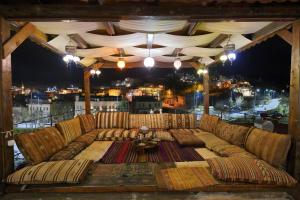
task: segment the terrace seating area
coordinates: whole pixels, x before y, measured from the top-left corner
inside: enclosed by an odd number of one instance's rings
[[[287,156],[291,146],[291,135],[273,133],[255,128],[229,124],[215,116],[204,114],[199,121],[194,114],[130,114],[126,112],[99,112],[94,116],[90,114],[77,116],[73,119],[57,123],[55,127],[41,129],[35,132],[15,135],[17,145],[29,164],[9,175],[6,180],[6,192],[35,191],[43,192],[82,191],[92,192],[123,191],[217,191],[239,190],[243,188],[248,190],[269,188],[292,188],[297,184],[296,180],[285,171],[287,164]],[[155,141],[154,148],[148,149],[141,148],[143,141],[151,141]],[[148,130],[142,130],[148,126]]]

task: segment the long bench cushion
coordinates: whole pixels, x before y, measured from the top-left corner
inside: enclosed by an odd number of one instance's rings
[[[275,168],[270,165],[262,160],[257,159],[245,158],[234,157],[224,158],[220,157],[218,158],[206,159],[209,165],[213,176],[220,180],[224,181],[233,182],[244,182],[260,184],[271,184],[283,186],[293,186],[298,182],[294,178],[284,171]]]
[[[112,141],[95,141],[89,146],[78,154],[78,155],[73,158],[76,160],[85,159],[92,160],[95,162],[99,161],[104,155],[112,144],[114,142]]]
[[[146,126],[149,128],[167,129],[168,127],[167,118],[168,114],[130,114],[129,117],[129,128],[139,128],[142,126]]]
[[[208,148],[210,150],[214,151],[220,146],[227,145],[231,144],[226,141],[216,136],[212,133],[203,131],[200,129],[191,129],[192,132],[201,140],[205,143],[206,148]]]
[[[78,137],[82,135],[82,133],[79,118],[74,118],[74,119],[63,121],[56,124],[57,129],[58,129],[64,138],[65,139],[65,143],[68,144],[74,140]]]
[[[86,144],[86,146],[88,146],[93,143],[96,138],[97,138],[99,131],[100,130],[96,129],[94,130],[89,132],[85,134],[80,136],[73,141],[77,142],[81,142]]]
[[[199,128],[205,131],[213,133],[215,132],[215,129],[218,123],[219,119],[219,117],[217,116],[205,114],[203,114],[200,121]]]
[[[246,138],[251,128],[243,126],[230,124],[220,120],[219,121],[215,129],[215,135],[223,139],[232,144],[242,147],[244,146]]]
[[[98,129],[117,128],[121,128],[128,129],[129,119],[129,113],[127,112],[98,112],[96,115],[96,126]]]
[[[44,161],[48,160],[52,155],[64,148],[65,144],[63,138],[59,132],[55,127],[51,127],[47,128],[44,128],[32,133],[27,133],[15,135],[15,140],[18,147],[28,162],[32,164],[37,164]]]
[[[158,138],[162,141],[174,141],[174,139],[170,133],[169,131],[161,130],[156,130],[155,133],[157,138]]]
[[[233,157],[231,156],[241,157],[256,158],[256,156],[247,151],[243,148],[237,146],[235,145],[228,144],[224,145],[221,145],[214,147],[214,152],[218,153],[220,156],[225,157]]]
[[[98,133],[96,140],[101,141],[108,141],[123,140],[127,139],[129,136],[130,131],[129,130],[121,129],[100,129],[99,128]]]
[[[70,183],[78,183],[84,179],[86,175],[90,165],[92,164],[92,161],[86,160],[70,160],[66,161],[61,161],[43,162],[37,165],[25,167],[15,172],[7,177],[6,182],[10,184],[47,184]]]
[[[246,144],[245,146],[246,150],[252,153],[261,159],[276,167],[280,167],[284,166],[285,163],[287,158],[287,155],[291,145],[291,135],[273,133],[271,132],[265,131],[261,129],[254,128],[249,134],[247,138]]]
[[[78,116],[79,118],[82,131],[83,134],[87,133],[96,129],[96,124],[94,116],[91,114],[86,114],[84,115],[80,115]]]
[[[50,161],[66,160],[70,160],[72,159],[81,151],[86,147],[86,144],[85,144],[81,142],[71,142],[68,146],[55,154],[50,158]]]
[[[205,145],[205,143],[195,135],[188,129],[170,129],[170,131],[172,135],[181,146],[189,146],[200,147],[204,147]]]
[[[167,123],[168,121],[168,127],[171,129],[180,129],[185,128],[189,129],[196,128],[196,119],[195,114],[168,114]]]

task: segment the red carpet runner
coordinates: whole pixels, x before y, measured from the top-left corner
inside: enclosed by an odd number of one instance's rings
[[[106,153],[101,160],[103,163],[108,164],[129,163],[146,162],[172,162],[195,161],[203,161],[204,159],[191,147],[181,147],[175,142],[164,141],[160,142],[159,146],[157,150],[153,150],[141,155],[137,153],[131,141],[115,141]]]

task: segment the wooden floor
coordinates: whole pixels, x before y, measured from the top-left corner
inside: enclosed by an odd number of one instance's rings
[[[72,193],[53,193],[47,194],[43,193],[17,194],[9,194],[2,197],[2,200],[108,200],[106,199],[113,200],[185,200],[183,199],[190,200],[248,200],[261,200],[259,199],[268,200],[290,200],[294,199],[292,196],[285,192],[254,192],[240,193],[212,192],[207,193],[207,192],[194,193],[190,192],[156,192],[154,193],[100,193],[80,193],[76,194]]]

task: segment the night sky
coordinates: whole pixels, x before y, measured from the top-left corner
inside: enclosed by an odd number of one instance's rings
[[[251,49],[238,54],[236,61],[231,66],[229,63],[224,66],[221,64],[212,69],[212,74],[222,74],[228,76],[241,76],[249,79],[252,84],[260,86],[260,85],[273,86],[284,88],[289,84],[290,60],[290,55],[291,47],[285,42],[276,36]],[[30,41],[26,41],[13,53],[12,58],[13,84],[16,85],[23,83],[28,86],[66,86],[71,84],[82,85],[82,69],[73,65],[67,67],[60,56]],[[108,85],[111,81],[123,79],[129,77],[140,79],[143,81],[157,83],[162,79],[167,78],[167,74],[174,73],[174,69],[151,69],[151,72],[143,67],[138,69],[123,70],[115,69],[103,69],[100,78],[94,79],[92,83],[94,86],[103,85]],[[194,69],[185,69],[184,72],[194,72]]]

